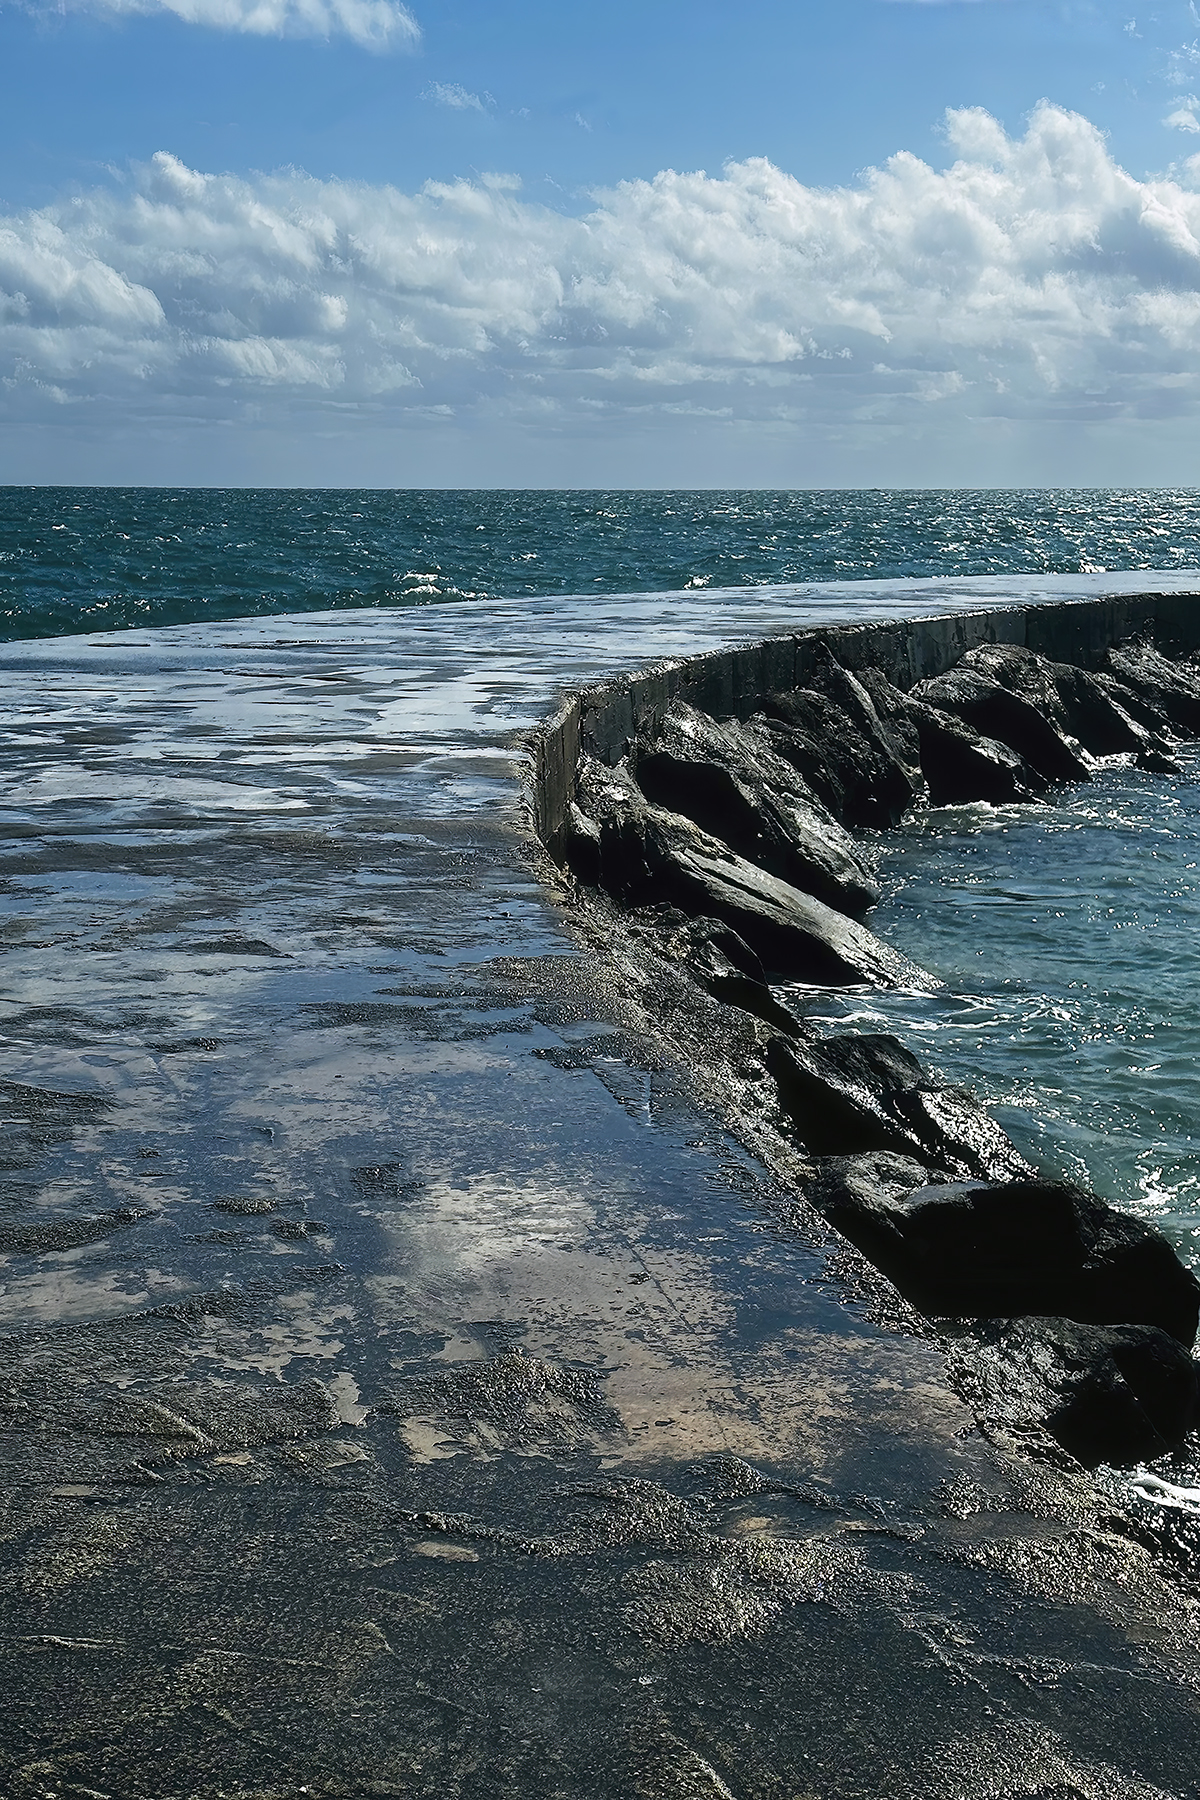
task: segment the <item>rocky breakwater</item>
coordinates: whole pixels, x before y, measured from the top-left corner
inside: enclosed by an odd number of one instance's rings
[[[1138,606],[1017,609],[976,619],[819,633],[661,670],[635,690],[573,698],[541,741],[541,769],[559,801],[540,796],[542,833],[599,939],[623,946],[627,964],[676,1047],[702,1067],[756,1144],[824,1223],[855,1249],[915,1315],[915,1326],[941,1336],[958,1386],[986,1429],[1034,1450],[1094,1464],[1141,1462],[1178,1447],[1200,1418],[1195,1342],[1200,1287],[1158,1231],[1071,1184],[1038,1176],[970,1092],[941,1083],[891,1035],[820,1036],[771,985],[935,987],[936,983],[863,923],[879,893],[859,828],[893,826],[920,805],[1032,803],[1055,783],[1085,781],[1103,758],[1124,757],[1169,773],[1179,740],[1200,735],[1200,652],[1187,647],[1195,624],[1177,609],[1168,621],[1149,598]],[[1029,643],[1067,643],[1076,654],[1065,661]]]

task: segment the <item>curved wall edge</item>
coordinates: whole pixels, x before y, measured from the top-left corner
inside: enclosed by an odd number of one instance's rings
[[[802,632],[666,661],[566,695],[530,739],[532,824],[537,835],[553,854],[575,792],[579,756],[585,751],[611,766],[620,761],[634,736],[655,737],[668,706],[679,698],[717,717],[749,717],[768,694],[804,686],[818,645],[825,645],[845,668],[879,667],[901,690],[948,670],[971,648],[984,643],[1016,643],[1054,660],[1094,669],[1108,647],[1149,634],[1164,653],[1182,657],[1200,648],[1200,593],[1148,593],[1003,607],[976,612],[809,628]]]

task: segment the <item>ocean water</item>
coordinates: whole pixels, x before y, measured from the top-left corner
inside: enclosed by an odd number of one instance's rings
[[[926,1064],[979,1093],[1035,1166],[1077,1180],[1163,1229],[1186,1260],[1200,1267],[1200,1016],[1196,932],[1200,911],[1200,751],[1183,748],[1181,777],[1163,777],[1115,762],[1035,807],[969,807],[928,811],[876,841],[885,897],[872,915],[872,927],[942,979],[945,988],[936,995],[874,994],[836,998],[807,1008],[831,1030],[891,1030]]]
[[[320,611],[421,605],[503,598],[742,590],[793,584],[1189,569],[1200,565],[1200,490],[861,492],[385,492],[0,488],[0,641],[89,631]]]

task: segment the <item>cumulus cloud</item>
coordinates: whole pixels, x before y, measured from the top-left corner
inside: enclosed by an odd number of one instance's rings
[[[956,161],[943,172],[904,152],[846,189],[813,189],[761,158],[728,165],[720,175],[667,171],[598,193],[581,217],[529,202],[511,176],[427,185],[415,193],[288,172],[248,179],[198,173],[162,152],[126,188],[100,190],[0,221],[0,405],[12,419],[72,408],[75,418],[236,417],[249,401],[285,416],[444,418],[482,409],[545,424],[684,413],[773,421],[878,421],[931,416],[1090,419],[1188,414],[1200,405],[1200,180],[1136,180],[1112,161],[1101,134],[1084,118],[1044,104],[1015,139],[979,108],[948,115]]]
[[[410,11],[398,0],[70,0],[80,10],[114,14],[147,14],[168,11],[186,22],[220,30],[264,36],[322,38],[346,36],[363,48],[376,52],[411,49],[420,41],[420,28]]]

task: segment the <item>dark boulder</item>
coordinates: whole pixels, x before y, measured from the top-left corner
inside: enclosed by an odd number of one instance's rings
[[[966,653],[960,666],[970,666],[1042,710],[1061,735],[1076,742],[1087,754],[1096,757],[1125,754],[1135,756],[1143,766],[1161,771],[1173,771],[1177,768],[1162,737],[1134,719],[1113,691],[1091,672],[1073,665],[1057,663],[1016,645],[982,645]]]
[[[761,961],[736,931],[714,918],[690,918],[672,908],[657,908],[642,921],[657,938],[666,956],[686,964],[699,985],[717,1000],[751,1014],[788,1035],[799,1034],[801,1027],[791,1013],[777,1000],[766,981]]]
[[[896,689],[879,670],[862,671],[862,683],[869,688],[876,711],[893,734],[912,733],[931,806],[938,807],[984,802],[995,805],[1029,802],[1046,790],[1047,782],[1012,748],[979,732],[952,713],[941,711]]]
[[[667,954],[690,964],[697,973],[738,973],[759,984],[765,984],[766,976],[761,960],[740,935],[724,922],[715,918],[684,914],[677,909],[663,907],[649,915],[650,922],[655,925]]]
[[[1178,733],[1165,713],[1148,699],[1120,681],[1114,674],[1104,668],[1094,672],[1094,679],[1104,693],[1123,710],[1155,740],[1168,746],[1178,739]]]
[[[914,796],[919,795],[923,787],[918,745],[911,729],[893,717],[888,706],[878,704],[874,685],[876,678],[894,695],[897,691],[880,671],[871,668],[851,672],[838,663],[825,644],[817,645],[815,662],[810,678],[813,687],[833,699],[857,725],[861,735],[874,745],[881,756],[894,758],[905,775]]]
[[[1125,690],[1166,718],[1176,730],[1189,737],[1200,735],[1200,670],[1188,663],[1173,663],[1146,641],[1109,649],[1105,656],[1105,668]]]
[[[878,900],[880,893],[865,859],[846,831],[810,790],[795,768],[775,751],[768,734],[729,722],[719,722],[681,702],[672,705],[654,742],[637,747],[633,765],[639,786],[651,803],[685,816],[746,859],[835,908],[857,917]]]
[[[1045,784],[1088,779],[1091,765],[1076,743],[1059,730],[1041,707],[964,660],[943,675],[915,684],[911,697],[962,720],[981,734],[1006,745],[1024,759]]]
[[[992,1318],[1031,1314],[1070,1317],[1082,1323],[1156,1325],[1190,1347],[1200,1312],[1200,1286],[1158,1231],[1070,1183],[1025,1177],[1001,1182],[958,1182],[905,1189],[895,1171],[866,1157],[825,1163],[810,1194],[818,1208],[881,1269],[912,1304],[931,1318]]]
[[[1151,1325],[1088,1325],[1067,1318],[1043,1317],[985,1321],[951,1345],[951,1362],[960,1390],[986,1426],[1002,1426],[1018,1433],[1041,1427],[1077,1460],[1090,1468],[1102,1463],[1125,1465],[1151,1460],[1178,1448],[1196,1424],[1200,1386],[1193,1357],[1173,1336]]]
[[[836,693],[809,687],[768,696],[762,712],[777,752],[793,765],[836,817],[848,826],[885,828],[897,824],[915,797],[915,784],[900,762],[865,688],[827,657],[818,672]]]
[[[779,1100],[800,1141],[812,1155],[841,1157],[876,1151],[920,1158],[920,1163],[907,1162],[907,1173],[919,1186],[927,1182],[929,1165],[952,1175],[990,1178],[1028,1172],[1028,1167],[997,1124],[967,1091],[940,1084],[895,1038],[884,1034],[850,1034],[818,1041],[772,1042],[767,1049],[767,1067],[776,1084]]]
[[[901,954],[874,937],[866,928],[740,857],[685,817],[647,803],[625,763],[611,769],[588,758],[581,759],[578,784],[579,809],[596,833],[576,834],[567,847],[583,843],[583,862],[597,884],[626,905],[669,905],[693,917],[714,917],[732,928],[769,970],[784,977],[818,985],[867,985],[930,988],[938,985]]]
[[[858,675],[841,666],[824,642],[818,642],[814,647],[809,679],[811,687],[831,699],[854,725],[860,742],[866,745],[879,774],[878,796],[880,804],[895,812],[896,821],[923,791],[924,783],[920,767],[918,746],[903,728],[897,730],[878,711],[869,688]]]
[[[693,827],[689,836],[678,831],[675,816],[650,809],[646,831],[656,859],[656,876],[666,897],[687,909],[711,913],[731,925],[760,956],[766,968],[783,977],[822,986],[869,985],[932,989],[937,984],[907,959],[851,919],[744,860]]]

